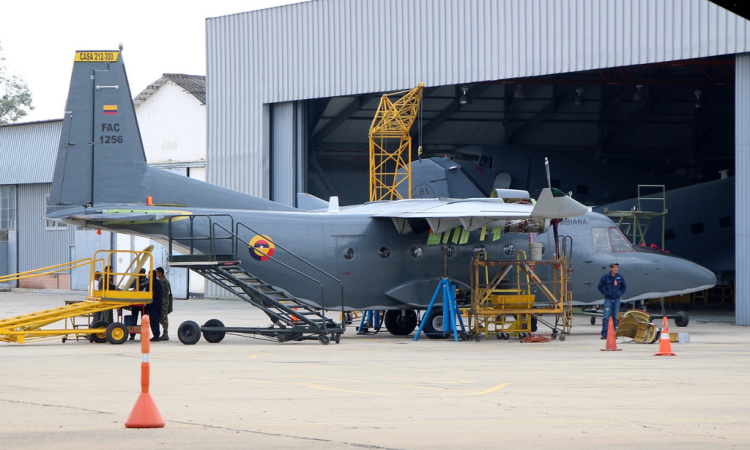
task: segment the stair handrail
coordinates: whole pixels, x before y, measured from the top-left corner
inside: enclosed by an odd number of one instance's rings
[[[321,290],[321,307],[323,322],[322,328],[324,333],[327,331],[327,320],[325,312],[325,296],[323,283],[309,275],[302,272],[266,254],[265,256],[272,261],[318,284]],[[249,247],[249,243],[233,232],[228,230],[219,224],[214,222],[213,226],[220,228],[234,237],[235,241],[241,242]],[[315,266],[282,247],[278,247],[300,260],[314,267]],[[261,235],[249,227],[238,222],[237,225],[237,233],[239,233],[239,225],[241,225],[256,235]],[[343,285],[342,287],[342,308],[343,306]],[[269,238],[268,240],[271,241],[276,246],[275,242]],[[321,272],[325,273],[322,269]]]
[[[249,243],[238,237],[240,226],[259,236],[263,236],[277,247],[289,254],[301,262],[313,268],[324,275],[338,283],[340,287],[341,299],[341,311],[344,312],[344,285],[342,281],[288,249],[277,243],[266,235],[263,235],[250,227],[241,222],[236,223],[237,235],[237,239],[249,246]],[[273,260],[282,265],[286,265],[268,255],[265,256],[272,260]],[[322,305],[321,306],[325,311],[324,298],[321,298]]]
[[[234,217],[228,214],[197,214],[188,216],[169,216],[168,221],[169,251],[169,257],[173,256],[173,241],[176,239],[190,242],[190,255],[194,255],[194,242],[204,240],[209,241],[209,254],[216,255],[216,239],[231,240],[232,254],[236,254],[236,243],[234,234],[230,231],[228,237],[217,238],[215,235],[215,226],[217,222],[212,221],[212,217],[225,217],[229,219],[232,228],[234,228]],[[189,236],[182,238],[175,238],[173,235],[172,225],[173,219],[181,220],[186,218],[190,219],[189,232]],[[198,237],[194,236],[194,219],[200,217],[205,217],[208,221],[209,236],[203,237]],[[220,227],[226,231],[226,228]]]

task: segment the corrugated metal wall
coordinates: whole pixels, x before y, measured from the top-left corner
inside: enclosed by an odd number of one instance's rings
[[[485,81],[745,52],[750,50],[747,21],[705,0],[360,0],[320,0],[281,7],[207,19],[207,104],[208,108],[207,181],[255,195],[267,193],[269,172],[264,171],[264,151],[268,151],[269,125],[264,122],[263,104],[411,88],[420,80],[431,86]]]
[[[750,221],[750,53],[736,56],[735,106],[735,225],[736,248],[735,257],[735,301],[735,319],[737,325],[750,326],[750,276],[750,232],[745,225]]]
[[[18,250],[19,254],[18,271],[26,271],[62,263],[69,261],[70,249],[74,244],[74,227],[70,226],[64,231],[54,231],[46,230],[44,216],[46,209],[46,199],[50,191],[50,183],[42,184],[27,184],[18,186]]]
[[[62,124],[62,120],[49,121],[5,126],[0,126],[0,184],[49,183],[52,179],[55,161],[55,152],[50,153],[50,149],[57,150],[59,143]]]

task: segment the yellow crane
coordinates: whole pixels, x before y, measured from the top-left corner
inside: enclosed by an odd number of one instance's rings
[[[370,201],[404,199],[397,191],[398,186],[406,182],[408,186],[409,198],[411,197],[411,142],[410,129],[416,119],[421,101],[425,83],[420,82],[413,90],[403,91],[383,95],[371,126],[369,135],[370,177]],[[400,96],[399,100],[393,100]]]

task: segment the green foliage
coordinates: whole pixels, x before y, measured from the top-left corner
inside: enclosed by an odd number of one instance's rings
[[[33,110],[31,94],[25,82],[16,76],[6,76],[6,68],[4,63],[5,59],[2,54],[2,48],[0,45],[0,125],[16,122],[21,118],[29,114],[25,109]]]

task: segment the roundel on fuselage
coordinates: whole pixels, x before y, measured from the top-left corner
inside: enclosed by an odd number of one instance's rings
[[[265,261],[272,257],[275,251],[275,247],[272,241],[269,237],[262,235],[256,235],[249,243],[249,253],[256,261]]]

